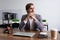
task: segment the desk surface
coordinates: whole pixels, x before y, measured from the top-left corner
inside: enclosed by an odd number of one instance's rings
[[[26,37],[14,36],[6,34],[3,34],[3,29],[0,28],[0,40],[54,40],[50,38],[50,34],[48,32],[49,37],[48,35],[48,38],[38,38],[38,33],[40,32],[35,32],[36,34],[34,37],[30,38],[31,37]],[[57,40],[59,40],[60,38],[60,34],[58,32],[58,36]],[[17,30],[15,29],[13,30],[17,32]]]

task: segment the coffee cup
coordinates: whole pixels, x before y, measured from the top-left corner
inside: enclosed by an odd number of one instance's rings
[[[53,39],[57,39],[57,29],[51,29],[51,38]]]

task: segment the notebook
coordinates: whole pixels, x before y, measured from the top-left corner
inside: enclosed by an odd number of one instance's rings
[[[40,32],[39,37],[42,38],[47,38],[48,36],[47,32]]]
[[[17,32],[12,34],[15,36],[23,36],[28,37],[32,37],[36,34],[32,32]]]

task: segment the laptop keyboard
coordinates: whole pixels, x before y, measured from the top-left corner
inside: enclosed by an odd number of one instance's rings
[[[13,33],[13,35],[20,36],[25,36],[32,37],[36,34],[32,32],[15,32],[17,33]]]

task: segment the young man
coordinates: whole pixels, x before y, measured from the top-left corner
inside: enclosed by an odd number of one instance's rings
[[[25,29],[23,30],[34,30],[43,31],[44,25],[43,27],[41,16],[37,14],[34,13],[34,4],[32,3],[28,3],[26,6],[26,8],[27,14],[23,15],[21,19],[21,22],[19,28],[21,30]]]

